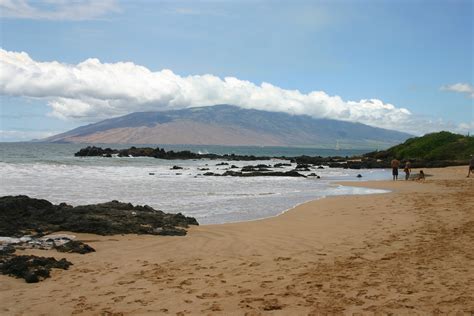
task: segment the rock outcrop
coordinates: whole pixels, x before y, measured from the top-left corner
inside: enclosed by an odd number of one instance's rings
[[[88,245],[80,241],[74,240],[68,242],[58,246],[53,247],[58,251],[61,252],[69,253],[73,253],[86,254],[86,253],[95,252],[95,249]]]
[[[236,161],[249,161],[278,159],[290,161],[297,164],[297,170],[302,171],[310,171],[313,166],[323,170],[325,165],[331,168],[360,169],[390,168],[392,157],[384,152],[379,153],[370,153],[362,156],[352,157],[343,157],[335,156],[331,157],[311,156],[284,157],[284,156],[277,157],[238,155],[233,154],[229,155],[205,154],[200,154],[189,151],[166,151],[160,148],[152,148],[148,147],[140,148],[133,147],[120,150],[107,148],[103,149],[99,147],[89,146],[74,154],[79,157],[95,156],[110,157],[115,155],[121,157],[151,157],[170,160],[179,159],[206,159]],[[410,158],[412,168],[433,168],[450,166],[465,165],[470,162],[467,160],[439,160],[420,158]],[[276,163],[273,168],[279,168],[292,165],[287,163]],[[258,167],[248,171],[265,171],[258,169],[269,168],[272,166],[257,165],[263,167]],[[226,165],[225,161],[216,165]],[[402,159],[402,164],[406,161]],[[247,166],[243,168],[251,168]]]
[[[220,175],[212,173],[207,175],[220,176],[224,176],[245,177],[263,177],[261,176],[269,177],[267,176],[276,177],[306,177],[306,176],[294,170],[284,172],[276,171],[252,171],[248,172],[234,171],[229,170]]]
[[[220,160],[248,161],[257,160],[267,160],[271,157],[259,157],[251,155],[243,155],[227,154],[223,155],[213,154],[201,154],[188,151],[166,151],[162,148],[154,148],[148,147],[138,148],[133,146],[127,149],[120,149],[122,150],[97,147],[93,146],[89,146],[79,150],[79,151],[74,154],[77,157],[89,157],[93,156],[106,157],[111,157],[115,155],[119,157],[151,157],[160,159],[171,160],[207,159]]]
[[[191,225],[198,225],[196,219],[179,214],[168,214],[154,209],[149,206],[134,206],[129,203],[122,203],[117,201],[73,207],[64,203],[54,205],[48,201],[19,195],[21,196],[5,196],[0,198],[0,236],[19,236],[35,234],[44,234],[59,231],[67,231],[83,233],[92,233],[101,235],[128,234],[179,235],[186,234],[185,228]]]
[[[63,258],[64,259],[57,260],[52,257],[41,257],[30,255],[11,256],[5,255],[7,256],[0,256],[0,272],[3,274],[13,276],[18,278],[22,278],[28,283],[35,283],[49,277],[52,268],[67,270],[72,263]]]

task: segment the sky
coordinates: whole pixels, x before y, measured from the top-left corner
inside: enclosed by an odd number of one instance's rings
[[[293,1],[261,0],[158,1],[82,0],[0,0],[0,100],[1,104],[0,141],[20,141],[45,137],[83,125],[132,112],[175,109],[218,104],[232,104],[242,107],[358,122],[374,126],[402,131],[417,135],[443,130],[466,134],[474,132],[474,51],[473,0],[388,1],[378,0]]]

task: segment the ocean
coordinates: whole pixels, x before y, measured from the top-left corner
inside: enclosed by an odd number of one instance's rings
[[[65,202],[72,205],[82,205],[117,200],[134,204],[147,205],[165,212],[180,213],[196,218],[200,224],[213,224],[253,220],[275,216],[301,203],[333,195],[369,194],[382,193],[386,191],[337,185],[333,181],[359,180],[356,176],[360,173],[363,180],[374,180],[391,179],[388,170],[351,170],[334,168],[316,169],[302,174],[316,173],[322,178],[252,177],[247,178],[203,176],[204,172],[222,173],[230,166],[218,165],[222,160],[166,160],[144,157],[116,157],[112,158],[92,157],[74,157],[74,153],[86,144],[13,143],[0,143],[0,196],[21,194],[48,200],[54,203]],[[188,150],[201,153],[232,154],[263,156],[284,156],[288,157],[301,155],[320,156],[349,156],[363,153],[363,150],[339,150],[308,148],[270,147],[238,147],[194,145],[159,145],[167,150]],[[273,159],[268,161],[227,161],[231,164],[241,167],[246,165],[267,164],[273,165],[284,160]],[[98,146],[116,148],[127,148],[133,145],[94,144]],[[294,165],[277,170],[284,171],[294,169]],[[172,170],[173,165],[184,168],[179,170]],[[145,145],[134,145],[141,148]]]

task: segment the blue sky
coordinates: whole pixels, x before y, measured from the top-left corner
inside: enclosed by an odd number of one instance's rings
[[[240,106],[348,120],[420,134],[443,129],[461,132],[474,132],[473,1],[153,1],[77,1],[72,4],[67,1],[8,1],[2,0],[1,46],[5,52],[3,77],[0,81],[2,139],[7,141],[29,139],[67,130],[91,122],[132,111],[187,107],[225,100],[233,101]],[[95,86],[100,87],[105,79],[128,89],[110,90],[90,91]],[[94,77],[81,89],[82,80],[71,79],[71,74],[79,71]],[[192,91],[175,88],[162,92],[164,80],[171,80],[174,86],[189,86]],[[215,81],[234,76],[239,82],[239,88],[225,83]],[[24,59],[15,53],[26,52],[31,62],[19,65]],[[95,57],[98,63],[89,62],[83,68],[78,64]],[[174,76],[158,73],[163,69],[170,69]],[[323,91],[325,95],[310,97],[313,91]],[[143,80],[134,92],[127,88]],[[107,79],[101,76],[105,68],[110,71]],[[124,68],[122,62],[131,62],[131,68]],[[252,84],[240,87],[241,80]],[[141,66],[151,73],[143,75]],[[53,73],[57,80],[47,81]],[[381,102],[363,102],[370,98]],[[269,83],[271,87],[262,87],[262,82]],[[286,93],[297,89],[299,94]],[[201,76],[191,80],[188,76]],[[143,88],[151,81],[149,89]]]

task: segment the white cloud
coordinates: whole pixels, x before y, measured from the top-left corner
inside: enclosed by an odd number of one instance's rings
[[[468,83],[455,83],[457,84],[446,85],[441,87],[441,90],[448,91],[465,94],[466,95],[471,98],[474,98],[474,86]]]
[[[1,17],[8,18],[58,20],[86,20],[98,18],[112,12],[118,11],[118,7],[115,0],[103,0],[99,1],[91,0],[44,0],[40,1],[22,0],[0,0],[0,13]]]
[[[220,78],[210,74],[181,77],[166,69],[154,72],[144,67],[131,62],[103,63],[96,59],[88,59],[76,65],[65,64],[58,62],[39,62],[34,60],[27,54],[0,50],[0,93],[6,95],[45,99],[52,110],[51,115],[65,119],[77,119],[91,121],[122,115],[137,111],[151,111],[223,104],[232,104],[240,107],[295,114],[306,114],[316,118],[327,118],[364,123],[369,125],[419,134],[445,127],[453,130],[456,126],[441,122],[431,122],[417,118],[404,108],[400,108],[377,99],[365,99],[357,101],[346,101],[338,96],[331,96],[322,91],[315,91],[305,94],[295,90],[287,90],[264,82],[259,85],[232,77]]]

